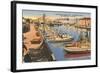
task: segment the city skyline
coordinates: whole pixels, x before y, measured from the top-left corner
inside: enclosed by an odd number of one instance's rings
[[[22,13],[23,16],[42,16],[44,14],[47,16],[62,16],[66,17],[67,16],[73,16],[86,17],[91,17],[91,14],[90,13],[80,12],[67,12],[63,11],[65,12],[61,11],[47,11],[33,10],[23,10]]]

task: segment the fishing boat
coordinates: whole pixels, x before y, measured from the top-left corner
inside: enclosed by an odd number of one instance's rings
[[[28,48],[32,48],[36,49],[40,47],[41,46],[43,42],[43,38],[40,34],[40,32],[35,29],[33,24],[31,24],[30,27],[30,31],[25,33],[23,33],[24,39],[24,43],[27,47]]]
[[[22,56],[24,56],[24,61],[27,62],[33,62],[48,61],[53,61],[51,49],[50,51],[49,48],[45,42],[45,35],[44,37],[45,31],[44,25],[45,23],[45,14],[43,14],[43,23],[44,21],[43,26],[44,31],[42,32],[43,31],[39,30],[39,26],[33,22],[33,23],[28,25],[30,25],[30,30],[27,32],[23,33],[23,39],[24,37],[23,41],[23,45],[26,46],[24,47],[23,46],[24,51],[23,49],[23,53],[26,53]],[[26,47],[26,49],[25,50],[24,48]],[[27,59],[30,58],[30,60]]]
[[[68,47],[63,49],[69,53],[89,53],[90,51],[90,49],[85,48],[73,47]]]
[[[73,40],[72,36],[68,35],[64,35],[60,36],[54,35],[56,36],[52,36],[48,38],[48,42],[65,42],[72,41]]]
[[[24,55],[24,61],[27,62],[34,62],[47,61],[52,61],[53,60],[51,54],[52,54],[50,50],[48,48],[45,43],[45,40],[43,36],[39,30],[35,30],[34,26],[31,24],[31,27],[29,32],[25,33],[23,33],[24,38],[23,43],[25,47],[24,48],[26,47],[26,50],[25,48],[23,53],[24,53],[23,57]]]
[[[67,44],[64,48],[65,51],[67,51],[67,53],[77,53],[75,54],[80,53],[85,53],[83,54],[88,53],[92,52],[91,51],[90,47],[91,49],[90,33],[91,35],[90,29],[91,31],[90,22],[90,18],[82,18],[84,19],[80,19],[80,24],[79,25],[75,25],[75,26],[79,31],[80,29],[81,34],[80,32],[80,38],[78,39],[81,39],[76,42]],[[88,19],[88,22],[85,21],[87,21]],[[84,20],[84,23],[81,22],[83,22]]]
[[[80,53],[90,53],[91,49],[90,48],[90,43],[81,44],[83,43],[79,44],[81,43],[76,43],[74,44],[70,43],[68,44],[64,47],[64,49],[66,52],[71,54],[72,53],[76,54],[75,53],[77,54]]]

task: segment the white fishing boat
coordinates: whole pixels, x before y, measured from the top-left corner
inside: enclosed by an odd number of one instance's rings
[[[73,40],[72,36],[66,35],[64,35],[60,36],[62,37],[58,36],[54,35],[56,36],[52,36],[48,38],[48,42],[65,42],[72,41]]]
[[[89,43],[85,43],[85,45],[83,44],[77,44],[77,46],[74,45],[70,43],[71,44],[67,44],[64,48],[64,50],[68,53],[89,53],[91,51],[90,46],[90,44]],[[79,46],[78,47],[78,45],[79,45]]]

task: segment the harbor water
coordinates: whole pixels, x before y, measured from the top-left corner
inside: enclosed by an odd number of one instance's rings
[[[50,49],[53,53],[57,61],[58,59],[58,61],[65,60],[77,60],[90,59],[90,55],[88,56],[72,57],[70,59],[68,56],[68,58],[64,56],[68,53],[64,50],[65,45],[70,42],[51,42],[46,41]],[[86,35],[86,33],[84,32],[82,32],[75,27],[73,26],[68,27],[64,25],[60,25],[62,26],[57,26],[51,27],[49,27],[57,33],[63,35],[63,34],[67,34],[71,36],[72,36],[73,40],[71,42],[78,42],[76,41],[80,40],[80,34]],[[48,40],[48,39],[47,38],[47,40]]]

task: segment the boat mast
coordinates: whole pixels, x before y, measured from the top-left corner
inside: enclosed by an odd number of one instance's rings
[[[45,25],[46,21],[45,18],[46,16],[47,15],[43,14],[43,30],[44,40],[45,38]]]

